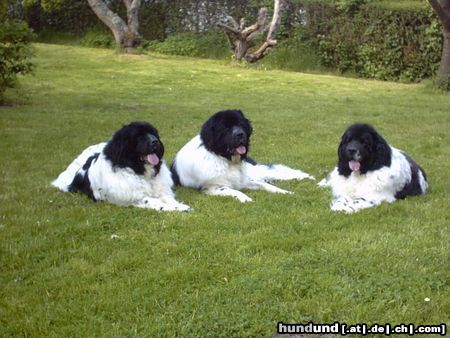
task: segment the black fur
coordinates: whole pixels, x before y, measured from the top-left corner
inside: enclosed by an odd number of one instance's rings
[[[391,150],[389,145],[373,127],[367,124],[354,124],[348,128],[342,136],[340,144],[338,148],[338,170],[339,174],[348,177],[352,172],[349,166],[349,161],[357,159],[360,163],[360,173],[364,174],[370,171],[378,170],[384,166],[391,166]]]
[[[112,139],[108,142],[103,151],[107,159],[111,161],[112,165],[121,168],[130,167],[136,174],[141,175],[145,173],[145,162],[142,158],[146,155],[154,153],[161,159],[164,153],[164,147],[159,138],[158,132],[153,126],[146,122],[134,122],[123,127],[113,135]],[[86,194],[95,201],[88,174],[91,166],[101,154],[97,153],[87,159],[81,170],[77,173],[68,189],[71,192],[80,192]],[[154,168],[156,173],[160,171],[161,160]]]
[[[87,173],[93,162],[97,160],[99,153],[97,153],[92,156],[88,158],[86,162],[82,168],[84,172],[82,173],[78,173],[74,178],[68,189],[71,192],[80,192],[85,194],[95,201],[96,201],[92,191],[90,181]]]
[[[254,160],[251,158],[247,156],[244,160],[250,164],[254,166],[256,166],[258,163]]]
[[[125,126],[115,133],[112,138],[105,147],[103,151],[107,159],[109,159],[115,167],[124,168],[129,167],[137,174],[142,176],[145,172],[145,163],[142,159],[143,156],[153,153],[157,155],[160,160],[162,159],[164,152],[164,147],[159,137],[157,129],[147,122],[139,121]],[[160,171],[161,161],[154,167],[156,174]]]
[[[218,155],[231,160],[233,154],[236,148],[241,145],[245,146],[247,150],[246,153],[241,156],[241,159],[245,159],[249,148],[249,142],[251,134],[253,130],[250,122],[240,110],[225,110],[212,115],[202,126],[200,134],[201,139],[206,149]]]
[[[408,161],[410,165],[411,173],[411,181],[404,186],[402,190],[397,192],[395,196],[396,199],[403,199],[411,195],[419,195],[423,194],[423,192],[419,182],[419,172],[421,172],[425,180],[428,180],[424,171],[410,156],[403,152],[402,153]]]
[[[175,168],[175,161],[174,161],[171,166],[170,168],[172,179],[174,183],[174,185],[179,186],[181,186],[181,182],[178,174]]]

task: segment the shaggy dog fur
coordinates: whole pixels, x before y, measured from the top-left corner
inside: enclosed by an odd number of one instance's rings
[[[203,125],[200,133],[187,143],[176,155],[172,168],[174,179],[177,184],[198,189],[210,195],[232,196],[243,202],[251,201],[250,197],[240,191],[242,189],[261,189],[271,192],[287,194],[292,192],[281,189],[267,182],[271,180],[282,180],[314,178],[305,173],[279,164],[269,166],[259,164],[247,157],[250,144],[250,137],[253,130],[250,122],[240,110],[225,110],[212,115]]]
[[[384,201],[391,202],[412,195],[419,195],[426,192],[428,185],[425,171],[405,153],[389,145],[383,138],[372,126],[365,124],[354,124],[347,129],[343,135],[338,150],[338,163],[327,179],[322,180],[319,185],[332,187],[333,199],[330,206],[332,210],[337,211],[354,212],[380,204]]]
[[[103,200],[115,204],[125,206],[133,206],[165,211],[188,211],[190,206],[177,202],[172,191],[173,181],[169,170],[162,159],[164,152],[164,147],[159,137],[158,131],[151,124],[144,122],[133,122],[117,131],[110,141],[91,146],[84,150],[52,184],[63,191],[84,193],[95,201]]]

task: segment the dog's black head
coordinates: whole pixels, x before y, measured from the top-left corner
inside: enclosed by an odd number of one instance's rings
[[[243,114],[240,110],[225,110],[212,115],[203,125],[200,133],[201,139],[206,149],[231,161],[237,162],[246,157],[249,149],[249,142],[251,134],[253,130],[250,122]]]
[[[390,166],[391,162],[391,148],[378,132],[371,126],[367,124],[354,124],[348,128],[342,136],[341,142],[338,148],[338,168],[339,174],[347,177],[353,172],[359,172],[362,174],[379,169],[384,166]]]
[[[123,127],[115,133],[104,149],[104,153],[107,159],[111,161],[113,165],[122,168],[128,167],[134,170],[135,174],[144,174],[146,169],[145,165],[153,167],[156,173],[158,173],[161,165],[161,160],[164,153],[164,147],[159,137],[157,129],[147,122],[137,121]]]

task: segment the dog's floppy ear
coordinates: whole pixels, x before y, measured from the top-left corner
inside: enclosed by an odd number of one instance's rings
[[[132,139],[130,136],[129,128],[123,127],[113,135],[112,139],[109,141],[104,150],[106,157],[115,165],[124,166],[128,161],[125,159],[130,152],[130,140]]]
[[[238,110],[238,111],[242,117],[242,121],[244,122],[244,129],[248,137],[252,134],[253,130],[250,120],[247,119],[242,112],[243,111]]]
[[[201,139],[206,149],[210,149],[214,146],[215,124],[215,119],[213,118],[209,118],[203,125],[200,133]]]
[[[351,174],[351,171],[348,164],[346,160],[345,151],[346,142],[344,140],[344,134],[341,139],[341,141],[338,147],[338,161],[337,165],[339,174],[344,176],[347,177]]]
[[[373,140],[373,149],[372,147],[373,154],[373,158],[374,158],[372,166],[372,170],[377,170],[384,166],[391,166],[391,149],[387,142],[384,139],[378,132],[374,131],[372,134]]]

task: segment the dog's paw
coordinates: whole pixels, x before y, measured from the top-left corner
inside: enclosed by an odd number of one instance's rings
[[[280,188],[276,188],[278,189],[274,192],[282,194],[287,194],[291,195],[295,193],[294,192],[286,190]]]
[[[340,212],[353,213],[359,210],[355,208],[352,200],[345,198],[338,198],[340,199],[333,200],[331,203],[330,207],[332,211]]]
[[[189,212],[193,210],[190,206],[187,205],[182,203],[178,203],[175,207],[175,211],[185,212]]]
[[[253,201],[250,197],[245,194],[241,192],[238,193],[240,194],[235,194],[234,198],[235,197],[236,198],[242,203],[252,202]]]
[[[326,178],[323,179],[319,182],[317,184],[318,187],[323,188],[328,187],[329,185],[329,184]]]

